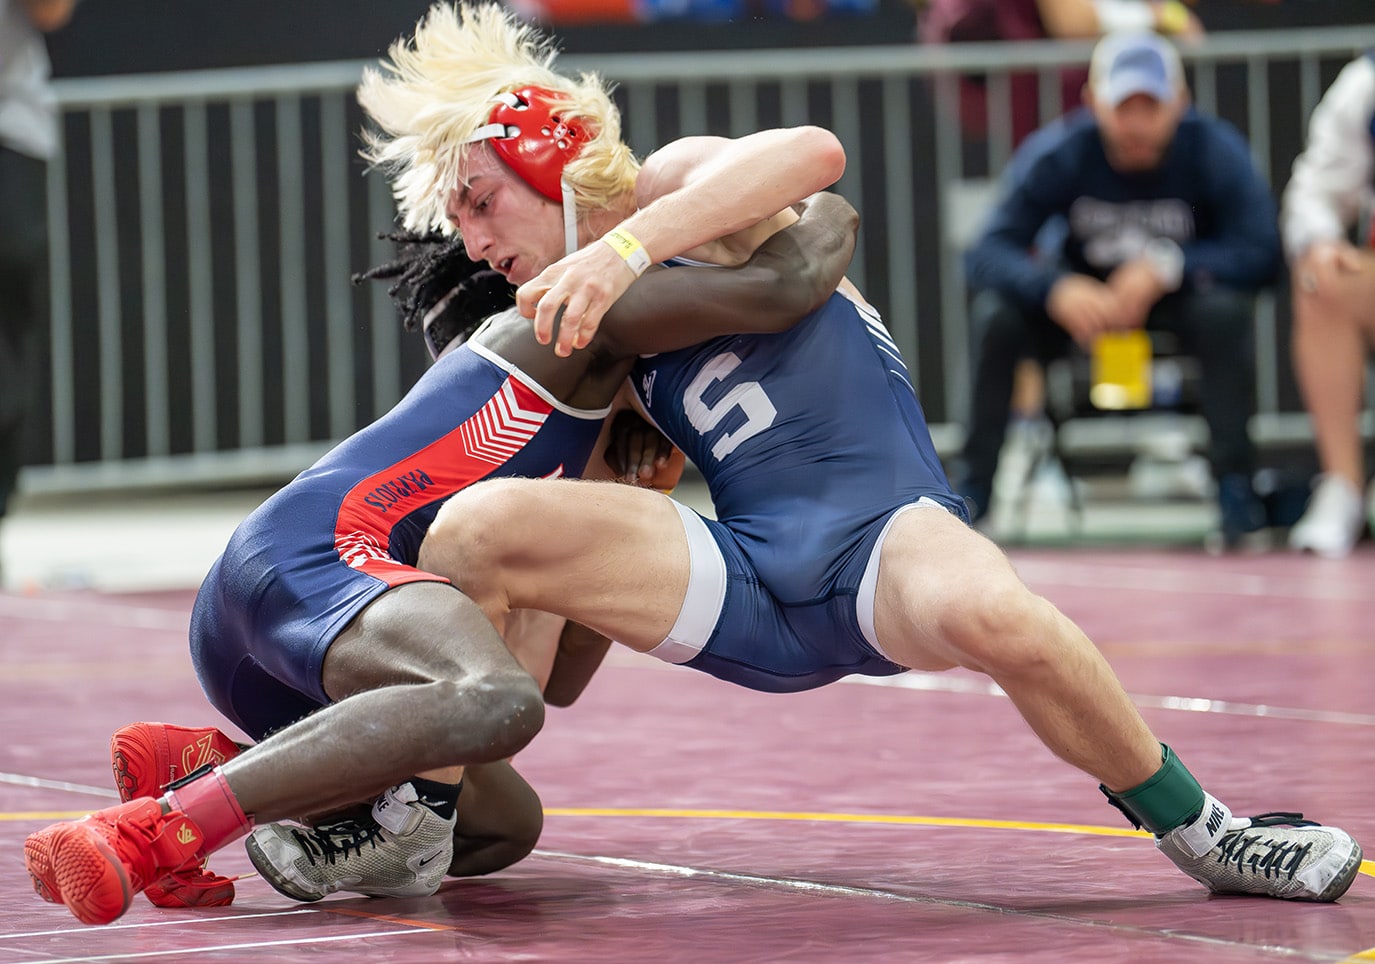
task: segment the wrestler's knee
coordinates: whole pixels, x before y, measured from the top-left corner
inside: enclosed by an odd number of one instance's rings
[[[418,567],[450,578],[471,597],[479,599],[489,587],[502,585],[502,571],[512,563],[512,548],[520,543],[531,512],[524,479],[491,479],[468,487],[447,501],[429,527],[419,553]]]
[[[503,832],[502,845],[494,859],[494,870],[514,863],[530,854],[538,844],[543,828],[543,811],[541,801],[529,785],[520,781],[520,792],[510,795],[505,802],[502,826]]]
[[[1046,600],[1032,593],[1011,571],[981,579],[978,591],[961,594],[938,613],[941,636],[954,651],[960,665],[995,676],[1033,672],[1049,664],[1055,657],[1054,609]]]
[[[413,719],[418,732],[413,735],[429,747],[426,768],[463,764],[488,763],[507,758],[525,747],[543,726],[545,712],[543,698],[538,686],[528,674],[517,669],[473,674],[459,680],[442,680],[411,688]]]
[[[454,834],[456,850],[448,872],[450,876],[471,876],[491,873],[511,865],[528,856],[538,843],[543,827],[543,813],[541,801],[533,789],[506,761],[468,768],[460,797]]]

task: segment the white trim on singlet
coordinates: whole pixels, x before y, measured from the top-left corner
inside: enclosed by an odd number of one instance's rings
[[[688,586],[678,617],[667,638],[647,653],[652,656],[674,664],[686,663],[700,653],[711,637],[724,607],[726,584],[726,566],[718,545],[700,516],[680,503],[670,500],[679,513],[688,540],[690,573]]]
[[[684,266],[709,267],[720,268],[725,266],[717,263],[704,261],[686,257],[679,255],[669,259],[665,259],[664,264],[671,262]]]
[[[896,519],[908,510],[918,508],[933,508],[950,511],[947,507],[928,497],[923,496],[917,501],[901,507],[890,516],[872,550],[859,586],[856,599],[856,617],[858,625],[866,641],[880,654],[891,662],[902,664],[882,648],[877,639],[874,623],[875,601],[880,555],[888,534]]]
[[[576,408],[560,401],[529,375],[511,362],[482,345],[469,341],[467,347],[488,361],[517,379],[562,413],[575,418],[590,420],[603,420],[611,413],[612,405],[596,410]]]

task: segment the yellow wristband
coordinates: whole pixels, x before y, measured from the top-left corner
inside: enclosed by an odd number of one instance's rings
[[[1160,32],[1167,35],[1176,35],[1182,33],[1188,28],[1190,21],[1190,14],[1187,7],[1179,0],[1166,0],[1157,7],[1157,27]]]
[[[637,278],[642,275],[651,263],[649,255],[640,241],[627,231],[621,228],[616,228],[599,238],[612,248],[625,262]]]

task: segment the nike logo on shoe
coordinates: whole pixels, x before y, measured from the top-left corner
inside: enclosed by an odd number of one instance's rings
[[[417,869],[421,868],[425,866],[442,855],[444,851],[440,850],[432,853],[423,857],[416,862]]]

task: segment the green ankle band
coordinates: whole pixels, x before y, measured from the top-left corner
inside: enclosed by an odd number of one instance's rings
[[[1200,812],[1204,804],[1204,794],[1198,782],[1166,745],[1162,744],[1162,766],[1146,782],[1119,794],[1102,788],[1104,793],[1136,824],[1158,836],[1186,823]]]

